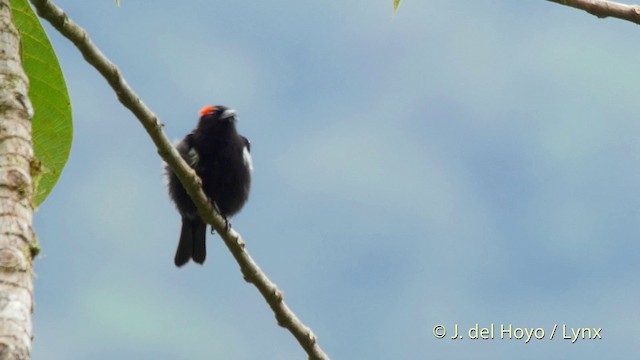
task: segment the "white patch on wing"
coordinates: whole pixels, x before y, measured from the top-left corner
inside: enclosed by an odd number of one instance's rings
[[[252,172],[253,170],[252,159],[249,151],[247,147],[243,147],[243,153],[242,153],[244,165]]]
[[[193,168],[198,163],[199,159],[199,155],[195,148],[190,148],[187,154],[187,159],[186,159],[189,165]]]

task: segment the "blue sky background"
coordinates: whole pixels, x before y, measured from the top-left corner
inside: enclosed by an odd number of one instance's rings
[[[170,138],[177,139],[193,129],[202,105],[223,103],[239,112],[239,130],[251,140],[256,172],[250,202],[231,223],[245,238],[251,255],[284,292],[287,303],[317,334],[321,347],[334,359],[451,359],[630,358],[639,353],[640,195],[639,27],[619,20],[604,20],[545,1],[404,1],[394,18],[390,0],[334,2],[124,1],[119,9],[112,1],[86,2],[59,0],[59,4],[91,35],[95,43],[119,66],[130,84],[161,119]],[[207,263],[176,269],[172,263],[181,222],[164,189],[160,158],[139,123],[118,103],[112,91],[66,40],[49,31],[65,73],[74,109],[75,135],[70,160],[55,190],[36,214],[35,224],[43,251],[36,264],[33,359],[306,359],[293,337],[275,324],[274,317],[256,290],[243,281],[238,267],[218,237],[209,235]],[[437,340],[431,330],[440,323],[450,330],[457,323],[465,331],[476,324],[545,329],[547,339],[554,324],[602,329],[602,340],[540,340]]]

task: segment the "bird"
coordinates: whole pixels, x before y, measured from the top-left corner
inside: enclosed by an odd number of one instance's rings
[[[237,116],[236,111],[222,105],[214,106],[209,105],[202,108],[199,113],[200,117],[195,129],[176,144],[176,150],[201,179],[202,189],[214,207],[224,219],[227,230],[230,226],[228,219],[239,212],[243,208],[249,197],[253,169],[249,140],[236,130]],[[165,163],[165,175],[167,179],[169,196],[180,214],[182,222],[179,242],[174,260],[176,266],[181,267],[192,259],[195,263],[203,264],[206,257],[206,248],[205,241],[207,224],[201,219],[195,205],[174,172]]]

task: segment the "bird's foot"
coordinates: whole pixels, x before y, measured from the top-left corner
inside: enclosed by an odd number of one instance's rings
[[[231,224],[227,218],[228,217],[224,216],[223,217],[225,224],[225,231],[228,232],[231,228]]]
[[[224,228],[227,233],[231,228],[231,225],[229,221],[226,216],[222,215],[222,213],[216,202],[214,201],[210,198],[208,198],[209,202],[211,203],[218,214],[223,218],[225,225],[226,226]],[[213,234],[215,231],[212,226],[211,233]]]
[[[225,232],[228,232],[231,228],[231,224],[228,219],[224,216],[222,216],[224,221],[224,226]],[[215,234],[215,230],[212,226],[211,229],[211,234]]]

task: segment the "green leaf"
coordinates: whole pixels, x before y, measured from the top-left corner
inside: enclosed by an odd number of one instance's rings
[[[14,22],[20,33],[22,50],[22,62],[30,83],[29,94],[35,113],[32,120],[34,152],[36,158],[32,167],[32,174],[35,185],[35,190],[33,202],[34,206],[41,204],[51,191],[58,179],[67,161],[71,147],[73,131],[72,122],[71,106],[65,81],[58,60],[45,32],[38,19],[26,0],[10,0]]]
[[[393,10],[394,14],[395,14],[400,4],[400,0],[394,0],[393,6]]]

